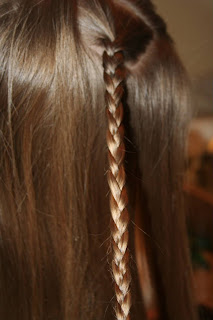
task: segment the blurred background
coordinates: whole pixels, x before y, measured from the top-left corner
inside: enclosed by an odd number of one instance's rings
[[[186,176],[184,188],[187,206],[188,230],[193,268],[194,272],[194,281],[195,293],[200,313],[200,318],[206,320],[213,319],[213,0],[153,0],[159,14],[163,17],[167,24],[169,33],[173,38],[176,44],[176,48],[189,75],[192,91],[192,113],[193,117],[190,126],[188,138],[188,157],[186,160]],[[155,311],[150,309],[150,319],[157,319]]]
[[[153,0],[159,13],[167,23],[168,29],[170,33],[175,41],[178,52],[191,78],[194,96],[193,103],[194,116],[213,116],[213,0]]]

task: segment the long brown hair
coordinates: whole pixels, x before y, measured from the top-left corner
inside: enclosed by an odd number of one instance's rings
[[[143,300],[138,293],[137,267],[135,262],[133,221],[136,207],[140,206],[144,232],[149,235],[145,239],[149,268],[159,307],[159,319],[170,320],[195,320],[191,281],[191,269],[188,256],[182,186],[184,163],[184,141],[187,118],[187,95],[185,73],[176,53],[163,21],[156,13],[149,0],[88,0],[11,0],[1,1],[0,12],[0,185],[0,319],[40,319],[114,319],[114,301],[117,300],[116,319],[126,320],[132,312],[132,319],[145,319]],[[110,210],[113,218],[110,237]],[[117,294],[114,299],[114,280]]]

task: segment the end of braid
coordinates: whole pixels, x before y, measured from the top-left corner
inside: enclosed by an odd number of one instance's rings
[[[115,311],[117,320],[130,320],[130,314],[131,302],[130,287],[131,277],[129,267],[128,238],[129,239],[128,227],[129,221],[129,213],[127,208],[128,202],[128,198],[126,186],[126,177],[124,165],[125,151],[124,136],[123,113],[123,107],[122,100],[124,93],[125,70],[124,65],[124,53],[112,43],[108,42],[105,46],[105,50],[103,56],[104,78],[106,86],[106,105],[108,121],[107,140],[109,165],[108,178],[108,182],[110,190],[111,229],[113,254],[112,265],[112,271],[115,284],[116,304]]]

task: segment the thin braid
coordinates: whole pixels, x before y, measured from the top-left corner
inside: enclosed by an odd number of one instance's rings
[[[111,227],[112,239],[113,253],[112,270],[115,283],[116,303],[115,311],[117,320],[130,320],[130,314],[131,301],[130,290],[130,285],[131,279],[129,266],[128,240],[129,236],[128,232],[129,214],[127,209],[128,199],[126,184],[126,179],[124,166],[125,148],[124,141],[123,108],[122,99],[124,92],[124,88],[123,84],[125,77],[125,70],[123,64],[124,57],[122,51],[115,48],[112,42],[106,45],[106,49],[103,55],[104,79],[106,86],[106,99],[108,123],[107,139],[109,163],[108,180],[110,191],[110,207],[112,219]]]

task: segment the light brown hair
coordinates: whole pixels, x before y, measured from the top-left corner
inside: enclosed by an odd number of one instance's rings
[[[143,300],[138,293],[138,280],[134,249],[134,229],[133,224],[136,207],[140,206],[144,230],[149,236],[145,238],[148,262],[159,307],[159,319],[170,320],[195,320],[191,281],[191,268],[188,255],[182,187],[184,164],[184,141],[187,118],[187,84],[184,70],[178,58],[164,23],[148,0],[86,0],[8,0],[0,3],[0,179],[0,318],[9,320],[46,319],[82,319],[93,320],[114,318],[114,288],[111,272],[116,283],[117,319],[129,319],[130,312],[133,319],[146,319]],[[109,229],[110,211],[117,214],[111,226],[112,238]],[[114,255],[112,271],[109,262]],[[130,302],[130,287],[133,295]],[[108,192],[111,199],[109,207]],[[107,183],[107,171],[110,188]]]

